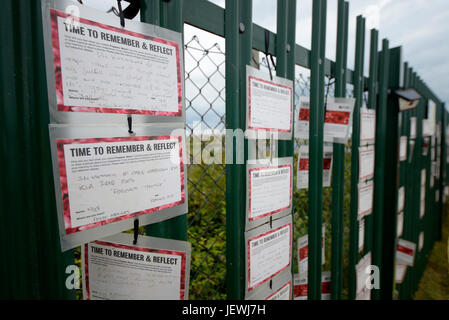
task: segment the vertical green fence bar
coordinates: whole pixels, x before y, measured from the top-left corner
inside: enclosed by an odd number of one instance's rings
[[[32,181],[34,175],[39,169],[31,159],[36,152],[36,137],[34,133],[37,124],[35,114],[34,65],[32,57],[33,52],[32,33],[33,27],[30,23],[32,14],[30,2],[20,2],[15,8],[13,19],[15,36],[14,37],[14,49],[20,54],[16,54],[15,78],[16,96],[16,125],[17,130],[15,140],[9,140],[11,145],[17,145],[19,152],[9,159],[17,164],[16,180],[17,186],[20,186],[20,192],[16,194],[13,203],[13,210],[8,211],[19,219],[20,230],[17,236],[17,243],[20,247],[17,253],[20,257],[18,262],[26,273],[19,276],[25,283],[24,298],[40,298],[39,263],[38,246],[34,245],[38,241],[37,234],[38,212],[35,194],[35,185],[27,182]]]
[[[332,300],[340,300],[342,296],[343,280],[343,254],[344,222],[344,189],[345,183],[344,179],[345,161],[345,146],[342,144],[334,143],[333,148],[332,187],[332,227],[331,280],[331,296]],[[338,5],[337,30],[337,47],[335,69],[335,97],[346,97],[346,84],[348,29],[348,23],[349,3],[343,0],[339,0]]]
[[[381,289],[381,295],[383,299],[392,300],[394,280],[394,260],[395,262],[396,228],[397,192],[398,144],[399,140],[398,133],[398,100],[392,92],[399,87],[401,70],[401,47],[391,48],[389,54],[389,73],[388,88],[391,92],[388,96],[386,131],[387,138],[386,143],[384,182],[383,238]]]
[[[62,254],[60,248],[54,194],[48,131],[49,118],[43,46],[42,23],[40,1],[12,1],[8,0],[3,2],[0,24],[0,38],[2,45],[0,52],[0,67],[2,134],[2,164],[6,169],[3,175],[2,205],[3,241],[9,245],[2,259],[8,263],[4,266],[6,297],[12,299],[61,299],[74,297],[74,291],[65,289],[65,267],[73,262],[73,249]]]
[[[415,145],[413,150],[409,150],[409,156],[412,160],[407,163],[408,166],[405,179],[405,204],[404,217],[403,232],[401,238],[406,238],[410,236],[412,218],[414,214],[416,202],[415,198],[420,195],[415,193],[419,191],[414,185],[421,179],[419,170],[418,170],[416,165],[418,153],[417,141],[417,137],[414,137]],[[411,86],[411,70],[408,66],[408,63],[404,63],[404,87],[407,88]],[[398,299],[403,299],[404,295],[408,290],[408,282],[405,278],[402,284],[396,285],[398,293]],[[411,117],[417,117],[417,111],[415,107],[414,109],[407,111],[409,114],[407,121],[410,128],[410,121]],[[417,135],[418,131],[416,131]]]
[[[183,0],[144,0],[141,9],[141,21],[159,25],[162,27],[178,32],[183,32],[183,27],[184,23],[183,16]],[[149,235],[180,240],[187,240],[187,215],[183,215],[152,225],[146,227],[146,233]],[[159,14],[158,16],[157,10],[159,10]]]
[[[296,1],[288,0],[277,0],[277,24],[276,47],[276,74],[277,76],[286,78],[294,82],[295,78],[295,70],[294,55],[296,23]],[[293,156],[294,137],[291,141],[286,141],[284,140],[278,141],[278,153],[279,157]],[[294,132],[294,127],[292,127],[292,132]]]
[[[360,109],[362,105],[363,99],[364,80],[363,75],[365,36],[365,19],[361,16],[357,16],[356,37],[355,61],[354,80],[354,94],[355,102],[353,114],[352,134],[351,175],[351,188],[350,193],[351,197],[350,210],[349,267],[349,277],[348,281],[349,285],[348,291],[349,295],[349,299],[354,300],[356,296],[356,276],[355,267],[358,262],[358,222],[357,218],[358,206],[359,165],[359,152],[360,130]]]
[[[244,240],[243,236],[242,219],[243,213],[239,204],[241,202],[244,191],[242,184],[245,184],[244,175],[244,165],[239,165],[235,163],[237,149],[235,141],[233,141],[232,148],[232,159],[226,158],[226,236],[226,269],[227,299],[243,299],[242,295],[244,288],[244,264],[242,259],[244,256],[243,244]],[[239,81],[239,29],[240,13],[238,0],[226,0],[225,21],[226,49],[226,129],[240,129],[244,130],[241,119],[241,112],[239,112],[239,94],[240,90]],[[229,142],[226,147],[229,148]]]
[[[244,131],[246,118],[246,64],[250,65],[252,54],[252,1],[227,0],[225,13],[226,53],[226,129],[240,129]],[[226,278],[228,299],[243,299],[245,287],[245,250],[244,235],[246,194],[245,165],[248,155],[246,142],[243,150],[237,148],[233,142],[233,156],[237,159],[236,152],[244,152],[245,164],[226,163],[226,254],[227,274]]]
[[[383,226],[384,196],[383,192],[385,181],[385,165],[386,143],[387,138],[386,130],[388,85],[389,67],[389,43],[387,39],[383,39],[382,44],[382,50],[379,55],[379,72],[378,76],[379,86],[378,105],[376,111],[375,165],[374,188],[373,219],[373,239],[372,264],[378,266],[382,280],[382,268]],[[381,297],[381,288],[377,289],[374,288],[372,292],[372,298],[378,301]]]
[[[440,171],[439,194],[439,206],[438,219],[437,224],[438,232],[436,240],[441,242],[442,238],[442,230],[444,214],[444,196],[446,169],[446,159],[447,155],[446,150],[446,128],[447,122],[445,105],[443,102],[441,105],[441,136],[440,159]]]
[[[377,105],[378,83],[378,31],[374,29],[371,29],[370,36],[370,52],[369,69],[368,92],[368,97],[367,108],[370,109],[376,110]],[[365,253],[372,252],[373,242],[373,213],[364,218],[365,220],[365,228],[364,251]]]
[[[287,54],[286,50],[288,31],[287,32],[288,24],[288,20],[287,16],[288,8],[288,0],[277,0],[277,15],[276,22],[277,20],[276,41],[275,51],[276,53],[276,76],[286,78],[287,68]],[[286,154],[286,142],[279,139],[278,144],[278,156],[283,158]]]
[[[308,296],[309,300],[320,300],[321,296],[321,242],[322,214],[322,173],[323,151],[324,98],[324,59],[323,59],[325,48],[322,47],[323,42],[322,38],[325,37],[325,27],[323,30],[323,20],[326,19],[326,0],[316,0],[313,2],[312,17],[312,48],[310,56],[311,77],[310,84],[310,116],[309,139],[310,164],[309,167],[309,188],[308,229],[309,247],[308,270]]]
[[[293,96],[295,96],[295,52],[296,44],[295,46],[296,36],[296,0],[288,0],[287,19],[288,19],[287,28],[287,69],[286,78],[293,81]],[[289,157],[289,156],[294,157],[294,146],[295,142],[294,138],[295,126],[295,118],[293,118],[292,131],[292,139],[289,141],[285,141],[285,152],[283,151],[279,154]],[[294,194],[295,187],[296,186],[292,185],[292,194]],[[293,117],[295,117],[295,113],[293,111]]]

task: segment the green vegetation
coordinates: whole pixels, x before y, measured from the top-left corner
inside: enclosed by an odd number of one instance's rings
[[[449,209],[446,205],[445,210],[446,215],[443,225],[443,230],[442,241],[436,242],[433,249],[430,254],[426,269],[420,282],[418,290],[415,295],[414,300],[449,300],[449,221],[449,217],[448,215]]]

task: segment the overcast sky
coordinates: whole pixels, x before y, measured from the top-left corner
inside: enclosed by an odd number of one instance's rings
[[[369,30],[374,27],[379,30],[379,48],[384,37],[390,41],[390,47],[402,45],[403,49],[403,61],[407,61],[435,93],[440,98],[448,104],[449,100],[449,0],[349,0],[350,8],[348,67],[353,69],[354,63],[355,32],[356,16],[362,14],[366,19],[366,60],[365,73],[369,73],[367,65],[370,39]],[[312,0],[297,0],[297,11],[296,38],[298,44],[310,49],[311,45],[311,28]],[[276,33],[276,0],[253,0],[253,18],[254,22]],[[327,13],[326,57],[335,61],[337,8],[338,0],[327,0]],[[115,0],[84,0],[85,5],[91,6],[104,11],[117,4]],[[212,0],[212,2],[224,7],[225,0]],[[187,27],[186,38],[196,31]],[[213,39],[208,40],[204,34],[200,40],[207,42],[217,41]]]

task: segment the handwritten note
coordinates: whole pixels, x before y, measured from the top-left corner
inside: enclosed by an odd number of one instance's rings
[[[53,25],[53,47],[55,54],[56,85],[59,111],[66,111],[132,113],[179,116],[182,109],[181,78],[179,44],[152,36],[135,33],[108,26],[95,21],[81,19],[77,25],[68,24],[64,14],[58,11],[52,10],[52,19],[56,19],[58,23]]]
[[[84,272],[83,277],[83,284],[84,298],[92,300],[125,300],[129,299],[142,300],[175,300],[184,299],[186,268],[186,252],[169,250],[154,249],[102,241],[94,241],[83,246],[82,259]]]
[[[181,136],[98,138],[57,140],[59,162],[60,166],[61,186],[63,192],[66,232],[71,233],[124,219],[174,206],[184,202],[183,186],[184,182],[183,176]]]

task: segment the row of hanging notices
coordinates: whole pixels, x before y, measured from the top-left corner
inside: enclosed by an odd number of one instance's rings
[[[374,184],[373,180],[375,165],[375,145],[376,123],[376,111],[372,109],[367,109],[365,106],[360,109],[360,131],[359,154],[359,175],[358,198],[358,209],[357,213],[358,225],[358,253],[363,252],[364,248],[365,234],[365,217],[372,213],[374,193]],[[367,252],[356,266],[356,300],[371,300],[372,281],[371,277],[371,252]]]
[[[395,266],[395,279],[396,283],[402,283],[404,279],[406,273],[407,267],[413,267],[415,258],[416,250],[416,243],[400,238],[397,243],[396,247]],[[419,233],[418,244],[418,251],[421,252],[424,246],[424,233],[423,231]]]
[[[289,225],[290,217],[285,217],[287,224],[280,228],[277,228],[272,231],[247,239],[248,258],[247,297],[248,300],[261,299],[280,299],[289,300],[291,297],[293,288],[293,298],[296,300],[307,300],[308,290],[308,236],[306,235],[298,239],[298,274],[295,274],[293,280],[293,287],[290,270],[290,259],[287,259],[287,253],[291,259],[291,245],[282,250],[282,245],[287,246],[287,236],[291,230]],[[322,272],[322,300],[329,300],[330,296],[331,280],[330,271]],[[323,226],[322,235],[322,262],[323,266],[325,262],[324,247],[324,238],[325,226]],[[269,255],[278,259],[277,261],[272,259],[266,260],[264,253]],[[279,241],[276,245],[276,239],[283,239],[283,243]],[[283,237],[278,235],[285,233]],[[284,272],[283,268],[288,268]]]
[[[84,299],[187,299],[190,267],[190,244],[186,242],[142,236],[138,236],[138,227],[172,218],[187,213],[187,187],[183,56],[182,35],[156,26],[126,20],[126,27],[117,16],[88,8],[72,1],[42,0],[42,7],[48,93],[51,123],[49,127],[61,249],[65,251],[81,245]],[[134,228],[134,235],[120,232]]]
[[[293,226],[291,213],[292,207],[293,157],[286,158],[275,158],[268,164],[247,164],[247,192],[245,246],[246,254],[246,290],[245,299],[250,300],[259,299],[274,300],[290,300],[292,296],[292,287],[291,270]]]
[[[246,267],[245,280],[245,300],[291,300],[293,287],[291,272],[293,228],[292,217],[293,157],[274,158],[271,154],[271,158],[260,161],[254,160],[248,160],[246,174],[246,201],[245,246]],[[246,130],[245,134],[248,139],[290,140],[292,136],[293,120],[293,82],[287,79],[269,75],[247,65],[247,102],[246,106],[247,116]]]
[[[293,294],[294,300],[308,300],[308,252],[309,254],[308,245],[308,235],[304,235],[297,240],[297,251],[298,273],[294,275],[294,290]],[[331,282],[330,271],[322,272],[322,291],[321,300],[330,300],[330,294]],[[325,263],[325,238],[326,224],[323,224],[322,229],[322,235],[321,258],[322,265],[326,264]]]
[[[359,164],[359,175],[358,198],[358,225],[359,229],[358,236],[358,251],[362,252],[364,247],[365,231],[365,220],[364,218],[372,213],[374,190],[374,185],[373,181],[375,164],[375,140],[376,118],[376,114],[375,110],[364,107],[360,109],[360,131]]]
[[[352,121],[352,115],[354,104],[354,99],[336,98],[327,98],[326,107],[324,129],[324,141],[329,143],[333,142],[346,144],[350,135],[350,124]],[[310,104],[309,97],[299,97],[299,108],[298,115],[295,127],[295,138],[304,139],[309,139],[309,126]],[[309,186],[309,146],[303,143],[299,148],[298,154],[297,171],[297,181],[296,185],[297,189],[307,189]],[[331,183],[331,178],[333,154],[333,148],[331,143],[323,146],[323,187],[330,187]]]

